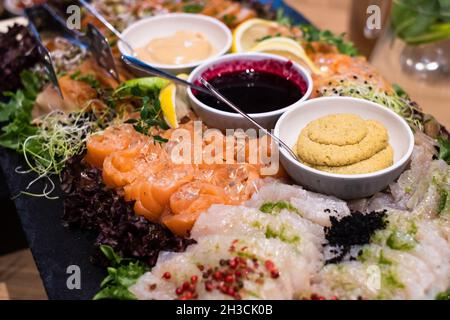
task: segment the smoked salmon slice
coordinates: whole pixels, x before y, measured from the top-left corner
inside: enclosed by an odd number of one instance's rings
[[[88,163],[98,168],[102,168],[104,159],[114,152],[128,148],[133,141],[138,138],[137,133],[131,125],[125,124],[124,125],[108,127],[102,134],[97,134],[90,137],[89,138],[86,145],[87,151],[85,159]]]
[[[131,124],[111,126],[100,134],[92,136],[88,139],[86,160],[92,165],[101,168],[104,182],[108,187],[123,190],[125,201],[134,201],[134,211],[148,220],[164,224],[176,235],[187,235],[200,214],[214,204],[239,204],[249,199],[255,190],[257,182],[261,176],[260,171],[262,164],[249,164],[249,143],[256,140],[246,139],[244,145],[230,147],[224,143],[237,137],[226,137],[219,132],[200,141],[202,147],[215,145],[222,146],[221,150],[207,153],[213,157],[220,156],[216,159],[206,156],[204,147],[200,163],[190,161],[186,164],[181,164],[173,160],[171,152],[180,140],[172,137],[173,129],[154,133],[172,140],[165,144],[156,143],[153,138],[136,132]],[[190,134],[187,143],[189,148],[196,143],[193,135],[196,127],[192,122],[180,125],[180,129]],[[238,148],[244,151],[243,163],[236,163]],[[200,129],[204,130],[207,128],[201,125]]]
[[[186,184],[182,187],[170,197],[170,204],[171,214],[163,216],[162,223],[174,233],[178,235],[187,235],[190,230],[197,219],[199,214],[209,208],[213,204],[224,204],[228,203],[228,199],[223,189],[223,188],[207,183],[197,181]]]

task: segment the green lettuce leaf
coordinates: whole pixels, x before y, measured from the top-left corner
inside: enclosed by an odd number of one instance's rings
[[[143,275],[148,269],[148,267],[138,260],[125,259],[119,256],[110,246],[103,245],[99,248],[105,256],[111,262],[111,266],[107,268],[108,276],[101,282],[101,289],[93,298],[93,300],[107,299],[128,300],[134,300],[137,298],[127,289],[131,286],[136,283],[139,277]]]

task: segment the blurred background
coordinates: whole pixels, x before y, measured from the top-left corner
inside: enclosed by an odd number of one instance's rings
[[[432,114],[441,123],[450,129],[450,0],[284,0],[288,4],[299,11],[320,29],[328,29],[336,33],[346,33],[348,38],[354,42],[362,54],[366,56],[389,81],[399,84],[427,113]],[[46,295],[29,250],[14,208],[0,172],[0,200],[2,204],[2,220],[0,224],[0,299],[45,299]],[[0,0],[0,20],[11,18],[20,11],[20,7],[33,0]],[[372,29],[366,25],[368,21],[381,28]],[[46,0],[34,0],[35,4]]]

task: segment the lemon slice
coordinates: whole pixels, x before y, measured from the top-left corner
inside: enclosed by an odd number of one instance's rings
[[[186,87],[171,82],[164,88],[160,92],[159,96],[159,100],[161,105],[161,109],[165,120],[171,128],[177,128],[180,120],[189,113],[190,109],[188,99]],[[187,80],[188,76],[189,75],[183,74],[177,76],[182,79]]]
[[[233,39],[232,52],[235,53],[246,52],[257,44],[259,40],[267,36],[274,35],[278,33],[280,26],[277,22],[267,20],[259,19],[251,19],[244,22],[237,26],[233,33]]]
[[[320,69],[315,65],[307,55],[305,51],[301,45],[293,39],[285,37],[274,37],[262,41],[258,43],[253,47],[249,51],[270,53],[279,55],[287,58],[293,61],[307,66],[313,73],[317,74],[321,73]]]

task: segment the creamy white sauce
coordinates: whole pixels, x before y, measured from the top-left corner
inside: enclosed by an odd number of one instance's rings
[[[203,60],[211,56],[215,51],[213,46],[202,33],[189,31],[178,31],[175,33],[166,37],[152,39],[147,45],[141,48],[137,49],[137,54],[140,59],[152,63],[168,64],[179,65]]]

